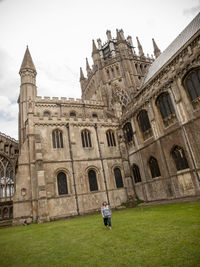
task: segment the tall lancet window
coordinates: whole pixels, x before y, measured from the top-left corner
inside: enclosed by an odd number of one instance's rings
[[[66,174],[64,172],[60,172],[57,176],[58,191],[59,195],[68,194],[68,190],[67,181]]]
[[[0,198],[9,198],[13,196],[14,192],[14,171],[12,166],[8,159],[3,156],[0,156]]]
[[[52,132],[52,136],[53,148],[63,148],[63,136],[61,131],[57,129]]]
[[[133,140],[133,132],[132,127],[130,122],[128,122],[124,125],[123,130],[125,137],[125,139],[128,144],[134,143]]]
[[[152,157],[150,157],[149,162],[149,166],[151,173],[152,178],[158,177],[161,176],[161,175],[158,163],[156,158]]]
[[[177,171],[189,168],[188,162],[183,148],[178,146],[175,146],[172,150],[172,155],[174,162],[176,166]]]
[[[81,132],[82,146],[85,147],[92,147],[91,139],[91,135],[89,130],[86,129]]]
[[[173,122],[175,118],[175,112],[174,107],[171,100],[169,93],[162,93],[157,99],[156,103],[159,109],[165,126],[167,126]]]
[[[141,110],[137,118],[138,118],[139,127],[140,127],[144,140],[145,140],[152,136],[152,132],[150,123],[147,111],[145,110]]]
[[[121,170],[119,168],[115,168],[114,170],[115,180],[117,188],[122,188],[123,186],[123,181],[121,173]]]
[[[90,191],[96,191],[98,190],[98,186],[97,182],[96,173],[94,170],[89,170],[88,175],[89,181]]]
[[[189,72],[184,81],[185,87],[186,87],[190,97],[192,101],[194,101],[198,98],[200,97],[200,68],[196,69],[195,69]]]
[[[112,146],[116,146],[115,137],[114,132],[112,130],[108,130],[106,133],[107,141],[109,147]]]

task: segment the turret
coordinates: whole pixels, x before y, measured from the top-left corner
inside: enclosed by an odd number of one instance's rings
[[[25,83],[29,83],[30,84],[36,85],[36,77],[37,73],[31,56],[29,50],[27,45],[27,47],[21,66],[19,73],[21,77],[21,85]]]
[[[119,43],[124,41],[121,34],[119,30],[117,28],[116,32],[118,44]]]
[[[153,37],[152,39],[154,51],[154,55],[156,59],[161,53],[161,52],[156,43]]]
[[[21,77],[21,84],[20,95],[21,101],[28,101],[29,99],[34,100],[37,94],[36,85],[36,77],[37,73],[31,56],[27,45],[27,48],[23,59],[19,73]]]
[[[128,42],[131,46],[132,51],[135,56],[136,53],[134,49],[132,38],[131,36],[128,36],[127,39]]]
[[[144,54],[143,50],[142,45],[141,45],[139,40],[137,36],[136,38],[137,40],[138,48],[139,56],[142,57],[144,56]]]
[[[107,30],[106,33],[108,41],[112,40],[111,31],[109,30]]]
[[[36,77],[37,73],[31,56],[28,47],[28,45],[21,65],[21,67],[19,73],[21,77],[21,82],[19,100],[19,105],[20,113],[19,111],[20,116],[19,121],[19,136],[20,142],[25,140],[26,136],[26,122],[28,118],[29,114],[33,114],[34,110],[34,102],[37,95],[36,82]]]

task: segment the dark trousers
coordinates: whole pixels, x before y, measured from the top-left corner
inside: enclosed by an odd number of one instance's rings
[[[103,218],[104,222],[104,225],[107,226],[107,225],[111,227],[111,217],[106,217],[108,218]]]

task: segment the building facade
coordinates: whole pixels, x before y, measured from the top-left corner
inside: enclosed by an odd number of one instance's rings
[[[92,43],[92,52],[93,64],[91,68],[86,58],[87,78],[80,68],[80,81],[82,93],[82,99],[40,97],[37,95],[36,78],[37,73],[28,48],[27,49],[20,69],[21,83],[19,99],[19,154],[14,197],[14,224],[21,223],[24,219],[35,222],[41,222],[93,212],[100,209],[102,201],[108,201],[112,207],[118,207],[124,202],[137,199],[148,201],[198,195],[200,191],[199,183],[200,169],[199,153],[200,149],[200,108],[199,104],[200,94],[200,15],[198,15],[162,54],[153,39],[154,58],[144,54],[142,47],[137,37],[138,54],[136,53],[131,36],[125,38],[123,30],[117,30],[116,38],[112,38],[111,32],[107,31],[107,42],[103,45],[100,39]]]
[[[13,197],[15,189],[14,190],[15,184],[15,175],[17,168],[17,160],[19,152],[18,147],[18,143],[15,139],[8,136],[2,133],[0,133],[0,224],[2,220],[3,221],[8,220],[12,220],[13,216]]]

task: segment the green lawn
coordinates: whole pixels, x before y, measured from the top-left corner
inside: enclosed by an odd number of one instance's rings
[[[103,225],[101,216],[99,214],[42,224],[34,224],[27,226],[21,226],[4,229],[0,229],[0,266],[7,266],[12,267],[25,266],[102,266],[157,267],[161,266],[190,267],[200,266],[200,202],[164,205],[148,207],[140,207],[113,212],[112,222],[113,226],[113,230],[105,230]]]

